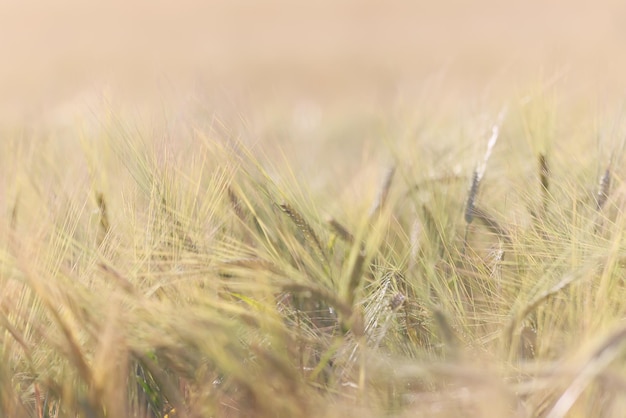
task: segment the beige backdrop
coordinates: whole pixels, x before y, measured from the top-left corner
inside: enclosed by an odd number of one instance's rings
[[[543,1],[362,1],[259,1],[229,0],[212,1],[64,0],[58,1],[4,0],[0,1],[0,111],[3,115],[27,113],[32,115],[105,89],[120,97],[149,104],[153,99],[200,89],[242,92],[261,99],[301,95],[326,100],[393,96],[400,89],[421,88],[436,79],[442,94],[484,94],[518,88],[529,82],[543,82],[555,78],[577,92],[619,96],[626,83],[626,6],[623,2]]]

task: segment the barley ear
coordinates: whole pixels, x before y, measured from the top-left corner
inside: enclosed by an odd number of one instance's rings
[[[474,211],[476,199],[480,183],[480,179],[478,170],[475,170],[472,177],[472,180],[466,203],[465,214],[465,220],[468,225],[471,224],[474,218]]]
[[[356,298],[358,289],[363,277],[363,270],[365,262],[366,254],[365,250],[361,247],[351,268],[349,278],[347,285],[346,299],[349,306],[352,306]]]
[[[483,223],[491,232],[498,236],[507,243],[511,243],[511,237],[509,232],[487,211],[481,207],[475,206],[473,211],[473,215]]]
[[[227,194],[233,210],[237,216],[241,221],[245,222],[246,218],[246,214],[243,207],[242,203],[235,192],[231,187],[227,187]]]
[[[353,234],[349,232],[347,228],[335,219],[332,218],[327,221],[329,226],[335,234],[345,242],[351,245],[354,241],[354,237]]]
[[[512,348],[518,327],[526,317],[543,303],[554,296],[570,287],[575,282],[581,277],[575,274],[569,274],[565,276],[557,283],[550,288],[538,294],[529,302],[515,315],[511,319],[506,331],[506,340],[511,348]]]
[[[96,192],[96,199],[98,207],[100,218],[100,228],[103,237],[109,232],[110,228],[110,224],[108,214],[107,205],[103,193],[99,192]]]
[[[396,169],[397,168],[393,167],[387,172],[383,185],[375,202],[370,212],[370,218],[374,217],[381,212],[387,202],[388,195],[392,184]]]
[[[322,262],[328,263],[319,239],[311,226],[299,212],[286,202],[278,205],[278,206],[291,220],[294,224],[302,233],[307,243],[311,246]]]
[[[606,168],[604,173],[600,179],[596,199],[596,207],[598,211],[602,209],[608,199],[611,183],[611,171],[610,166]]]
[[[540,153],[538,157],[540,183],[541,187],[542,199],[543,211],[546,212],[547,208],[549,193],[550,171],[546,155],[544,153]]]
[[[15,199],[11,213],[10,226],[12,230],[16,230],[15,229],[17,225],[18,216],[20,201],[20,194],[18,193],[15,198]]]

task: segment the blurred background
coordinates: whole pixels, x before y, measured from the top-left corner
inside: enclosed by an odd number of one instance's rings
[[[518,93],[530,85],[558,83],[568,95],[606,100],[619,99],[626,84],[626,3],[615,1],[498,1],[494,0],[374,1],[214,0],[210,1],[118,0],[98,1],[61,0],[53,2],[26,0],[5,0],[0,3],[0,114],[3,118],[46,117],[86,103],[105,92],[113,97],[142,107],[201,92],[204,97],[241,98],[253,104],[297,104],[306,110],[309,103],[325,106],[371,103],[383,106],[401,97],[410,98],[428,90],[441,101],[485,97],[496,98]]]

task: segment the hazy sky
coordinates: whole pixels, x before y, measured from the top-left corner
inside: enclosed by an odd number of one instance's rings
[[[554,1],[351,1],[250,1],[240,0],[198,1],[40,0],[4,0],[0,6],[0,110],[16,111],[65,101],[85,91],[97,91],[105,86],[131,99],[144,100],[167,89],[182,91],[201,87],[235,87],[272,95],[288,90],[330,97],[391,89],[401,83],[420,83],[442,73],[451,88],[477,90],[494,83],[504,86],[535,77],[558,74],[590,89],[611,87],[614,92],[626,86],[626,5],[615,2]]]

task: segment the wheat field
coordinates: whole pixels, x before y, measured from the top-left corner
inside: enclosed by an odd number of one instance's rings
[[[0,51],[6,62],[0,69],[0,376],[0,417],[621,417],[626,406],[626,286],[624,151],[626,132],[621,93],[626,62],[622,57],[624,7],[616,2],[503,3],[491,1],[360,3],[147,2],[88,5],[71,0],[50,4],[31,1],[5,3],[0,18]]]

